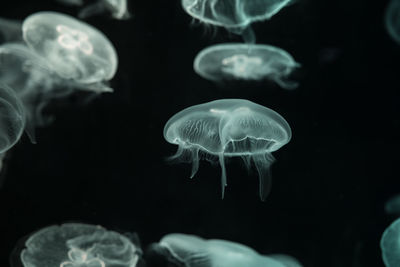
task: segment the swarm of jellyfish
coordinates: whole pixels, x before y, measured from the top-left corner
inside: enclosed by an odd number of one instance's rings
[[[303,267],[295,258],[286,255],[266,256],[258,253],[254,250],[247,246],[229,241],[212,239],[208,240],[192,235],[180,234],[175,233],[169,234],[163,237],[158,244],[153,245],[151,249],[156,253],[167,259],[167,261],[172,263],[176,266],[189,267],[250,267],[258,267],[262,266],[269,267]]]
[[[290,81],[286,78],[301,65],[295,61],[292,56],[282,49],[273,46],[265,45],[251,45],[232,43],[227,44],[220,44],[208,47],[199,52],[194,61],[194,70],[201,76],[209,80],[218,81],[226,79],[249,80],[258,80],[269,79],[274,81],[282,87],[287,89],[291,89],[298,86],[297,82]]]
[[[171,158],[185,158],[189,157],[192,162],[192,169],[191,178],[195,175],[199,166],[199,160],[203,154],[209,154],[218,158],[222,171],[221,179],[222,197],[224,196],[224,189],[227,184],[225,164],[225,157],[241,157],[249,168],[252,160],[259,174],[260,196],[263,201],[269,193],[271,186],[270,167],[274,160],[272,153],[290,141],[291,137],[291,129],[285,119],[273,110],[247,100],[239,99],[223,99],[189,107],[179,112],[169,119],[164,128],[164,137],[170,143],[178,145],[178,152]]]
[[[72,223],[50,226],[42,229],[31,235],[25,244],[26,248],[21,253],[20,258],[24,267],[87,267],[135,267],[139,259],[140,249],[126,237],[116,232],[107,230],[100,226]]]

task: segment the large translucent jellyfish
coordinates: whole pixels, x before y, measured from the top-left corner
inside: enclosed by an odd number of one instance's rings
[[[380,246],[382,251],[382,255],[383,261],[386,267],[396,267],[400,266],[400,241],[399,243],[400,237],[400,219],[395,220],[389,227],[387,227],[383,234],[380,242]]]
[[[138,261],[140,250],[126,237],[116,232],[107,230],[99,226],[69,223],[58,226],[56,225],[44,228],[33,234],[25,243],[26,247],[21,253],[20,257],[24,267],[135,267]]]
[[[266,20],[270,18],[291,2],[293,0],[254,0],[250,1],[246,0],[182,0],[182,5],[185,11],[193,17],[205,23],[217,26],[225,27],[229,31],[239,34],[242,34],[246,42],[253,43],[255,42],[255,37],[253,32],[250,27],[251,22]]]
[[[20,100],[12,89],[5,85],[0,83],[0,171],[2,167],[2,161],[4,157],[6,152],[17,143],[21,136],[24,130],[25,126],[25,114],[23,106]]]
[[[84,8],[78,15],[81,18],[86,18],[95,15],[108,12],[111,13],[111,16],[116,19],[121,20],[129,19],[131,17],[130,13],[128,9],[128,4],[127,0],[96,0],[98,1]]]
[[[238,43],[229,43],[227,44],[220,44],[208,47],[199,52],[194,61],[194,70],[201,76],[209,80],[218,81],[230,79],[253,80],[258,80],[269,79],[274,81],[284,88],[288,89],[292,89],[298,86],[297,82],[288,80],[288,76],[297,68],[301,65],[296,62],[290,54],[279,48],[267,45],[250,45]]]
[[[400,0],[391,0],[386,10],[385,18],[385,22],[387,30],[392,38],[398,43],[400,43]]]
[[[199,168],[199,160],[202,155],[210,155],[218,157],[222,172],[221,178],[222,198],[224,194],[224,189],[227,184],[225,165],[225,157],[241,157],[249,168],[252,160],[259,174],[260,196],[263,201],[269,193],[271,186],[270,167],[274,160],[272,153],[290,141],[291,137],[291,130],[285,119],[273,110],[247,100],[239,99],[223,99],[189,107],[174,115],[166,124],[164,128],[164,137],[168,142],[179,146],[176,155],[171,158],[181,159],[188,158],[192,161],[192,178]]]
[[[152,250],[154,250],[156,255],[159,254],[166,258],[170,262],[177,266],[192,267],[252,267],[301,267],[302,265],[294,258],[284,255],[280,255],[276,257],[261,255],[251,248],[241,244],[223,240],[206,240],[193,235],[179,234],[175,233],[164,236],[158,244],[152,246]]]
[[[72,80],[77,83],[87,84],[101,91],[109,91],[112,90],[101,82],[110,80],[114,75],[117,69],[117,55],[115,49],[111,43],[100,31],[89,25],[70,16],[54,12],[38,12],[29,16],[24,20],[22,29],[23,33],[23,37],[28,46],[46,61],[57,74],[63,78]]]

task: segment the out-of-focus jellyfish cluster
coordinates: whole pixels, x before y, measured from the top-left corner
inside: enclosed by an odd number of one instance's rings
[[[387,30],[389,34],[392,38],[394,40],[398,43],[400,44],[400,1],[398,0],[391,0],[388,5],[386,10],[385,19],[385,25]]]
[[[86,23],[64,14],[53,12],[38,12],[27,17],[22,23],[5,19],[0,20],[1,30],[4,42],[0,46],[0,83],[5,85],[0,87],[3,97],[9,95],[12,100],[10,105],[7,109],[16,114],[12,123],[13,127],[3,128],[8,132],[3,136],[8,136],[9,142],[4,142],[3,153],[15,143],[21,135],[19,130],[15,129],[16,125],[26,131],[32,142],[36,142],[34,131],[35,127],[47,125],[45,124],[50,120],[42,115],[43,108],[53,99],[67,96],[77,89],[96,93],[109,92],[113,91],[107,82],[114,77],[118,64],[117,55],[114,47],[104,34]],[[4,101],[11,100],[4,97]]]
[[[163,237],[158,244],[154,244],[151,248],[152,252],[160,256],[165,258],[165,260],[174,264],[174,266],[189,267],[250,267],[303,267],[295,258],[285,255],[261,255],[251,248],[241,244],[229,241],[212,239],[208,240],[192,235],[174,233]]]
[[[31,235],[25,244],[26,248],[22,250],[20,257],[21,261],[25,267],[135,267],[139,259],[142,250],[128,238],[116,232],[107,230],[100,226],[72,223],[67,224],[50,226],[42,229]]]
[[[300,64],[296,62],[290,54],[280,48],[268,45],[259,45],[255,44],[256,40],[255,34],[251,27],[251,23],[257,21],[262,21],[270,18],[293,1],[290,0],[259,0],[255,1],[235,0],[182,0],[182,5],[185,11],[193,17],[207,24],[224,27],[229,31],[234,33],[241,34],[246,44],[238,44],[234,43],[214,45],[206,48],[199,52],[194,61],[194,70],[202,77],[213,81],[234,80],[262,80],[269,79],[275,81],[282,87],[286,89],[294,89],[299,85],[295,82],[283,82]]]
[[[222,171],[221,179],[222,195],[224,197],[224,189],[227,184],[225,162],[225,157],[241,157],[248,168],[254,163],[259,175],[260,195],[262,201],[266,198],[271,188],[270,167],[274,160],[272,153],[290,141],[291,137],[291,129],[285,119],[273,110],[247,100],[239,99],[224,99],[193,106],[179,112],[169,119],[164,128],[164,136],[167,141],[178,146],[178,152],[171,158],[188,159],[192,162],[192,178],[199,168],[199,159],[205,154],[215,156],[219,161]]]

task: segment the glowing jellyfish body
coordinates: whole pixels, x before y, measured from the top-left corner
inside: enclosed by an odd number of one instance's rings
[[[400,195],[396,195],[388,200],[385,204],[385,212],[388,214],[399,215],[400,213]]]
[[[65,79],[69,79],[75,82],[85,84],[99,84],[103,81],[109,81],[114,75],[117,68],[117,54],[111,42],[99,31],[93,27],[72,17],[62,14],[54,12],[40,12],[31,15],[26,18],[23,23],[23,37],[28,46],[46,61],[57,74]]]
[[[302,267],[296,260],[290,260],[288,255],[282,263],[279,259],[275,259],[267,256],[261,255],[251,248],[241,244],[223,240],[206,240],[193,235],[179,234],[169,234],[162,238],[158,245],[162,248],[165,248],[168,252],[172,262],[176,262],[178,266],[193,267],[244,267]]]
[[[60,226],[51,226],[40,230],[32,235],[26,242],[26,247],[21,253],[21,261],[25,267],[135,267],[139,257],[138,250],[132,242],[124,236],[118,233],[104,229],[100,226],[81,224],[64,224]]]
[[[385,18],[385,22],[387,30],[390,36],[398,43],[400,43],[400,1],[398,0],[391,0],[386,10]]]
[[[295,61],[292,56],[282,49],[273,46],[265,45],[251,45],[236,43],[221,44],[208,47],[199,52],[194,61],[194,69],[199,75],[208,80],[217,81],[233,79],[244,80],[258,80],[269,79],[274,81],[282,87],[288,89],[292,89],[298,86],[298,83],[288,80],[288,76],[301,65]]]
[[[116,19],[121,20],[129,19],[131,16],[128,10],[128,5],[127,0],[98,0],[98,1],[86,7],[80,12],[78,16],[81,18],[85,18],[102,13],[107,12],[111,13],[112,17]]]
[[[387,227],[383,234],[380,242],[380,246],[382,251],[382,255],[383,261],[386,267],[395,267],[400,266],[400,241],[399,243],[400,237],[400,219],[395,220],[389,227]]]
[[[269,193],[271,185],[270,180],[270,166],[275,161],[271,153],[289,142],[291,135],[291,130],[285,119],[273,110],[247,100],[239,99],[223,99],[189,107],[173,116],[166,124],[164,130],[164,136],[167,141],[179,146],[176,155],[172,158],[184,158],[187,154],[192,162],[192,178],[199,168],[199,156],[203,153],[218,157],[222,172],[221,178],[222,194],[223,198],[226,183],[225,157],[241,157],[249,168],[252,159],[258,171],[260,187],[260,196],[263,201]]]

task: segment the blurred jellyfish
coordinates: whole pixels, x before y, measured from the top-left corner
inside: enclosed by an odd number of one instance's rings
[[[255,43],[255,37],[253,32],[250,27],[250,24],[256,21],[262,21],[270,18],[291,2],[291,0],[254,0],[250,1],[244,0],[182,0],[182,5],[185,11],[193,17],[205,23],[217,26],[225,27],[229,31],[234,33],[241,34],[246,42],[251,43]]]
[[[400,0],[391,0],[386,10],[385,18],[385,22],[387,30],[390,36],[398,43],[400,43]]]
[[[99,31],[93,27],[72,17],[62,14],[54,12],[39,12],[29,16],[24,20],[22,29],[24,40],[31,49],[46,61],[51,68],[61,77],[72,81],[78,84],[82,84],[100,92],[105,91],[105,92],[113,90],[102,83],[111,79],[114,75],[117,69],[117,55],[115,49],[109,40]]]
[[[273,110],[244,99],[223,99],[189,107],[174,115],[166,124],[164,128],[164,137],[168,142],[179,146],[176,155],[171,159],[180,159],[189,158],[192,163],[192,178],[199,168],[199,160],[202,155],[210,155],[218,157],[222,172],[221,178],[222,196],[224,198],[224,189],[227,184],[225,165],[225,157],[241,157],[249,169],[252,159],[259,174],[260,196],[263,201],[269,193],[271,186],[270,167],[274,160],[272,153],[290,141],[291,137],[291,130],[285,119]]]
[[[78,15],[78,17],[82,18],[86,18],[95,15],[108,12],[111,13],[112,17],[116,19],[121,20],[129,19],[131,16],[128,10],[128,5],[127,0],[98,0],[98,1],[84,8]]]
[[[221,44],[208,47],[199,52],[194,61],[194,70],[201,76],[207,79],[215,81],[220,81],[230,79],[253,80],[258,80],[269,79],[274,81],[282,87],[286,89],[293,89],[298,86],[298,82],[289,81],[288,76],[301,65],[295,61],[292,56],[282,49],[273,46],[265,45],[249,45],[237,43],[232,43],[228,44]]]
[[[385,212],[388,214],[396,215],[400,215],[400,195],[396,195],[388,200],[385,204]]]
[[[0,43],[13,42],[21,42],[22,40],[22,22],[21,22],[17,20],[13,20],[4,18],[0,18]]]
[[[80,6],[83,5],[83,0],[56,0],[56,1],[66,5],[76,6]]]
[[[99,226],[83,224],[64,224],[60,226],[52,226],[44,228],[35,233],[29,237],[25,244],[26,248],[21,253],[20,258],[24,267],[135,267],[139,259],[140,249],[133,244],[128,238],[116,232],[107,230]]]
[[[25,114],[24,109],[20,100],[12,89],[5,85],[0,83],[0,171],[2,167],[2,161],[4,157],[6,152],[17,143],[21,136],[24,130],[25,124]]]
[[[153,254],[159,254],[166,258],[168,262],[174,263],[175,266],[196,267],[244,267],[258,267],[262,266],[269,267],[299,267],[303,266],[298,261],[291,257],[285,255],[275,258],[268,256],[261,255],[254,250],[246,246],[241,244],[223,240],[206,240],[193,235],[179,234],[175,233],[164,236],[158,244],[152,246]]]
[[[396,267],[400,266],[400,241],[399,243],[400,235],[400,219],[395,220],[390,226],[386,228],[381,238],[380,245],[382,251],[382,255],[383,261],[386,267]]]

